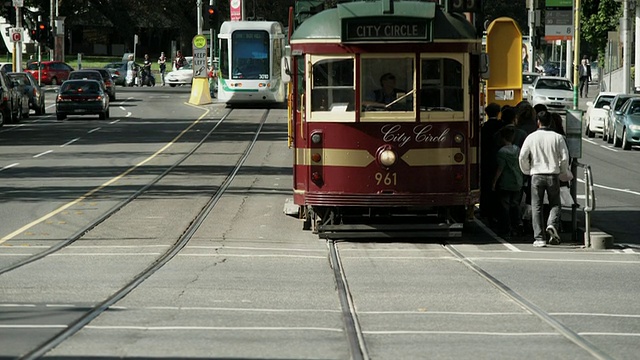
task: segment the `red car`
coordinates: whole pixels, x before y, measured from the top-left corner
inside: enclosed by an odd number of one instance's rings
[[[25,71],[31,73],[36,80],[42,85],[57,85],[68,79],[70,72],[74,70],[72,67],[65,63],[60,61],[45,61],[41,62],[32,62],[28,63]]]

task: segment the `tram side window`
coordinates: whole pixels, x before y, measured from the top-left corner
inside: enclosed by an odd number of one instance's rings
[[[363,58],[361,64],[361,79],[363,111],[413,111],[413,102],[414,66],[413,58],[401,57],[403,58]]]
[[[280,62],[282,57],[282,39],[273,39],[272,46],[273,51],[272,62],[272,74],[274,79],[280,79],[281,75],[281,66]]]
[[[463,111],[464,103],[464,99],[462,75],[462,64],[456,60],[445,58],[440,59],[423,59],[421,64],[422,70],[421,84],[420,109],[423,111]]]
[[[226,39],[221,39],[220,46],[220,56],[219,60],[220,62],[219,67],[220,65],[220,71],[223,79],[228,79],[229,77],[229,67],[228,54],[229,56],[228,47],[228,40]]]
[[[353,59],[327,59],[316,62],[313,66],[313,79],[311,95],[311,111],[354,111],[355,98],[354,81],[353,74],[354,64]]]

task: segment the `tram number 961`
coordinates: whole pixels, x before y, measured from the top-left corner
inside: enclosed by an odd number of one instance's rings
[[[383,184],[388,186],[391,185],[396,185],[397,183],[397,174],[395,173],[384,173],[377,172],[376,174],[375,172],[375,177],[377,184],[378,185],[379,185]]]

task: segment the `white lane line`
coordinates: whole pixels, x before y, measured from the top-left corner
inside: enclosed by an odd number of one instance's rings
[[[121,119],[118,119],[114,120],[108,123],[110,124],[110,125],[118,123],[120,120]]]
[[[1,168],[0,171],[6,170],[19,165],[19,163],[12,163],[14,164],[10,164]]]
[[[614,152],[619,152],[619,151],[612,147],[604,145],[600,145],[601,148]]]
[[[304,327],[231,327],[209,326],[158,326],[154,327],[144,326],[100,326],[88,325],[84,327],[84,329],[105,330],[139,330],[148,331],[185,330],[208,331],[312,331],[333,332],[342,333],[344,330],[340,328]]]
[[[119,106],[119,107],[122,111],[126,111],[126,108],[123,106]]]
[[[510,337],[523,336],[563,336],[559,333],[545,332],[524,332],[520,333],[510,332],[490,332],[468,331],[425,331],[421,330],[413,331],[386,331],[363,331],[363,334],[374,335],[408,335],[412,334],[423,335],[440,335],[444,334],[449,335],[471,335],[475,336],[479,335],[484,336],[506,336]]]
[[[89,134],[94,132],[97,131],[98,131],[102,128],[100,127],[96,128],[93,129],[88,131]]]
[[[46,151],[45,151],[39,154],[33,156],[33,158],[38,158],[49,153],[53,152],[53,150],[48,150]]]
[[[73,143],[81,139],[79,138],[75,138],[71,140],[64,144],[60,145],[60,147],[64,147]]]

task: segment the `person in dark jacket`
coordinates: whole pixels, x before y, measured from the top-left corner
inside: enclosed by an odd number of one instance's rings
[[[485,111],[488,118],[481,126],[480,135],[480,164],[481,178],[480,201],[480,215],[491,223],[497,221],[498,207],[497,199],[492,189],[493,178],[496,172],[497,164],[497,152],[499,148],[495,139],[496,134],[504,124],[498,118],[501,108],[497,103],[491,103],[486,106]]]

